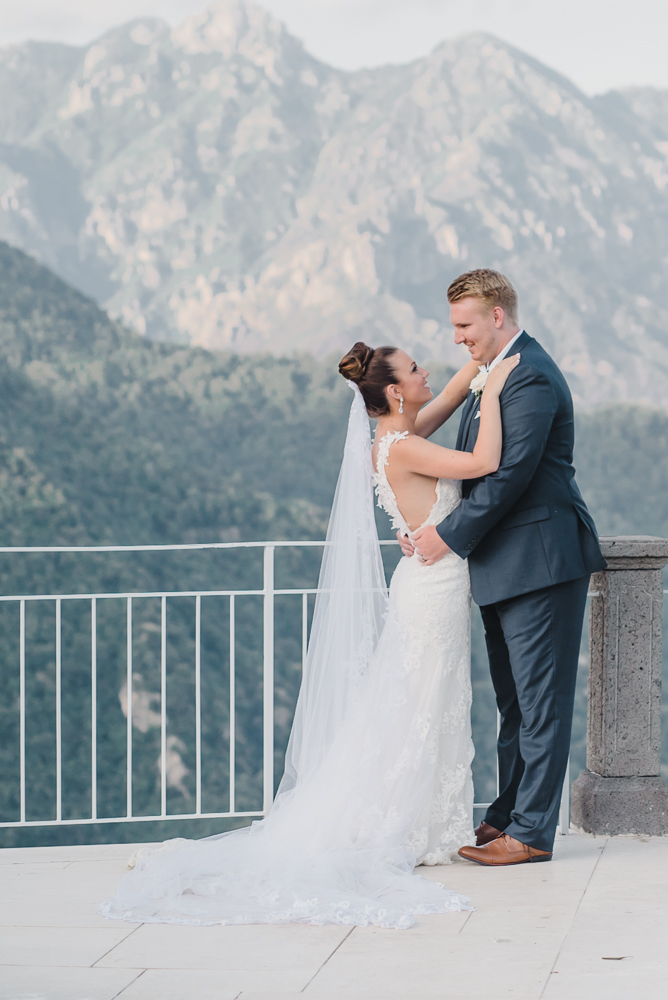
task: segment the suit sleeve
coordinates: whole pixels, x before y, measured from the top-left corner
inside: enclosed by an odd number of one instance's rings
[[[446,518],[437,527],[438,533],[448,546],[462,558],[466,558],[490,530],[497,524],[529,486],[543,455],[557,408],[556,396],[547,377],[532,365],[520,365],[509,377],[501,395],[501,412],[503,431],[503,446],[500,466],[498,470],[475,483],[469,496]]]

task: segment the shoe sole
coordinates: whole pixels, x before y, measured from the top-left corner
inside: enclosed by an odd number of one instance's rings
[[[460,855],[465,860],[484,867],[505,867],[516,866],[521,864],[532,863],[547,862],[552,860],[552,854],[549,855],[532,857],[526,860],[497,863],[486,862],[482,860]]]

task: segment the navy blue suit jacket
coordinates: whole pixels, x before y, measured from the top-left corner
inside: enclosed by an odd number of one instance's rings
[[[448,546],[469,563],[472,595],[478,605],[490,604],[581,577],[606,567],[601,553],[596,528],[575,481],[573,464],[574,428],[573,406],[570,391],[558,366],[536,340],[523,332],[511,351],[521,353],[520,363],[508,378],[500,397],[503,431],[503,448],[499,471],[480,479],[463,481],[463,501],[436,529]],[[471,452],[477,439],[479,402],[471,393],[465,403],[456,448]]]

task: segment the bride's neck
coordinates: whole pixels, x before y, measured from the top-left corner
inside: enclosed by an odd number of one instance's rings
[[[376,436],[379,438],[390,432],[403,432],[407,431],[411,434],[415,434],[415,425],[417,414],[417,412],[405,412],[401,414],[397,412],[380,417],[377,425]]]

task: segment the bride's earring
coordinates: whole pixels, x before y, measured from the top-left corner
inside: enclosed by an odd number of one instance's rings
[[[404,400],[403,396],[400,396],[400,403],[399,412],[401,415],[404,411],[403,408]]]

